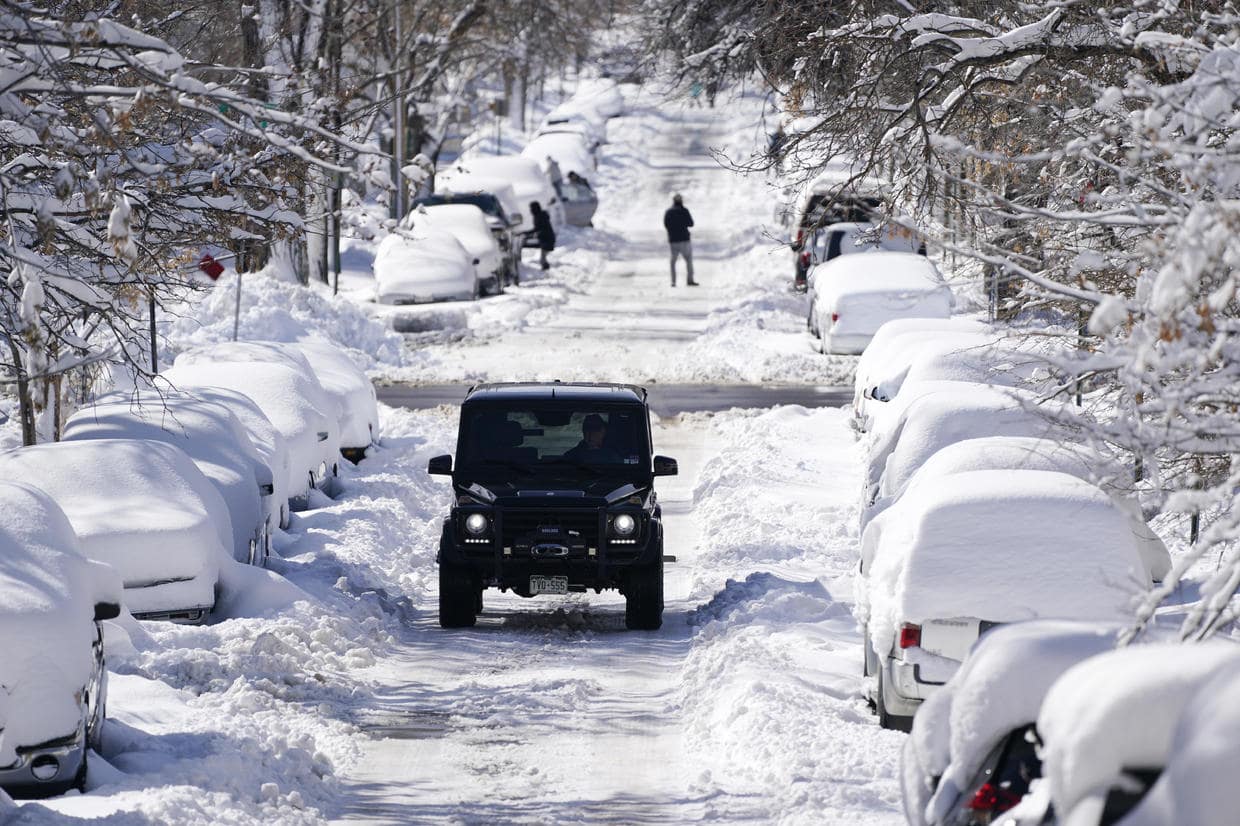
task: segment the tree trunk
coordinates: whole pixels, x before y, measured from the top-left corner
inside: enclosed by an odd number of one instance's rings
[[[16,375],[17,390],[19,401],[19,415],[23,444],[25,446],[31,446],[37,443],[35,424],[35,415],[34,406],[29,379],[25,369],[21,351],[15,342],[10,339],[9,345]]]

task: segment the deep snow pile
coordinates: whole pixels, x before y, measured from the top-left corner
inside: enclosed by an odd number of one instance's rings
[[[856,560],[855,511],[852,494],[860,480],[844,411],[789,407],[765,413],[731,413],[715,418],[719,452],[701,472],[694,497],[702,538],[694,564],[691,594],[707,600],[688,617],[695,630],[679,696],[692,755],[706,767],[698,783],[705,794],[722,789],[771,796],[783,822],[822,823],[828,811],[833,822],[894,824],[900,822],[896,773],[902,736],[877,729],[860,693],[861,640],[850,612],[850,576]]]

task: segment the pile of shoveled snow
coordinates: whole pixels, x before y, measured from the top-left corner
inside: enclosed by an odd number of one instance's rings
[[[714,794],[774,796],[782,822],[817,823],[825,810],[852,823],[900,824],[897,772],[901,735],[879,731],[861,696],[861,640],[850,610],[850,578],[856,559],[854,491],[859,483],[856,458],[844,411],[787,407],[763,413],[734,412],[714,418],[720,452],[702,469],[694,495],[702,539],[694,563],[691,595],[709,599],[688,616],[695,633],[684,665],[679,700],[685,716],[688,745],[704,768],[696,790],[708,797]]]

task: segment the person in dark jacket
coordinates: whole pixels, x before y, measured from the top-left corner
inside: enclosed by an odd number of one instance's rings
[[[664,226],[667,232],[671,256],[671,286],[676,287],[676,264],[678,256],[683,257],[686,265],[688,286],[698,286],[694,276],[689,228],[694,226],[693,218],[683,203],[683,197],[677,193],[673,198],[673,206],[666,211],[664,217]]]
[[[550,266],[546,255],[555,248],[556,236],[548,213],[543,210],[539,202],[535,201],[530,203],[531,214],[533,219],[534,230],[541,253],[541,266],[542,270],[548,270]]]

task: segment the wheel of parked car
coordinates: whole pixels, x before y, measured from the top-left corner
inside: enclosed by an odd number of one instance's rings
[[[661,627],[664,604],[663,585],[663,569],[662,554],[660,553],[658,562],[645,568],[639,568],[630,573],[625,593],[626,601],[625,623],[627,628],[633,630],[657,630]]]
[[[439,625],[444,628],[454,628],[471,627],[475,625],[480,601],[480,592],[472,575],[467,571],[442,563],[439,567]]]

